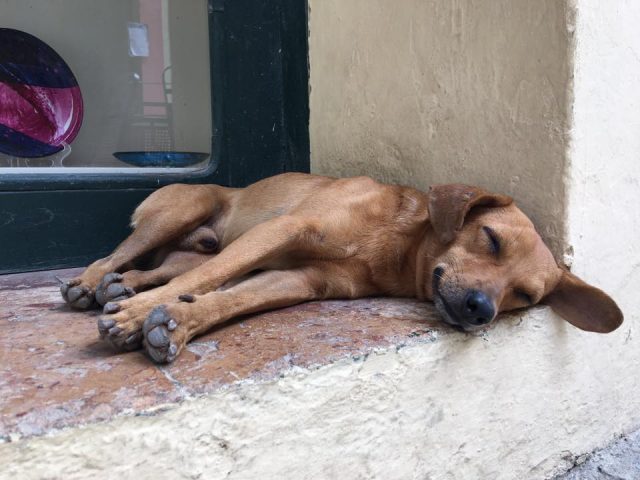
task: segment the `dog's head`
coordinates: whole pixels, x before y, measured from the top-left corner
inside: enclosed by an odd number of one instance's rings
[[[586,283],[557,265],[552,254],[535,229],[531,221],[514,205],[511,198],[466,185],[453,184],[432,187],[429,192],[429,221],[432,228],[429,234],[437,240],[428,243],[434,247],[426,253],[424,278],[426,295],[431,298],[447,323],[470,331],[489,324],[499,312],[522,308],[541,303],[548,305],[567,321],[583,330],[605,333],[615,330],[623,321],[622,313],[614,301],[602,291]]]

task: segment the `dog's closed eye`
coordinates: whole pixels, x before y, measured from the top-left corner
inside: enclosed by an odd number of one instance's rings
[[[482,226],[483,230],[488,236],[490,242],[489,246],[492,253],[497,256],[500,254],[501,244],[499,239],[497,235],[494,230],[486,226]]]

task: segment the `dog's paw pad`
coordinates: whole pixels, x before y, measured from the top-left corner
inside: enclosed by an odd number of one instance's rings
[[[115,325],[115,320],[112,319],[107,317],[100,317],[97,323],[100,336],[103,337],[107,335],[110,329],[114,327]]]
[[[116,302],[109,302],[104,305],[103,309],[103,313],[106,314],[112,314],[116,313],[121,310],[121,306]]]
[[[58,279],[61,284],[60,287],[61,294],[66,298],[68,290],[72,287],[74,287],[80,284],[81,283],[79,279],[74,279],[67,281],[66,282],[59,279]]]
[[[132,332],[127,334],[123,328],[121,328],[113,318],[107,316],[101,316],[98,320],[97,324],[100,338],[107,341],[117,350],[122,351],[129,351],[138,349],[142,347],[142,342],[143,336],[141,331]]]
[[[143,325],[144,344],[147,352],[152,359],[158,363],[167,363],[171,362],[175,359],[178,352],[177,345],[171,341],[171,332],[177,328],[177,321],[171,317],[165,306],[158,306],[148,316]]]
[[[118,273],[110,273],[105,275],[96,289],[95,299],[101,305],[105,305],[109,302],[118,301],[134,296],[136,293],[133,288],[125,286],[122,282],[124,277]]]
[[[81,285],[81,282],[78,278],[67,282],[63,282],[60,287],[60,290],[63,298],[71,307],[78,309],[87,309],[91,307],[94,301],[94,295],[87,286]]]

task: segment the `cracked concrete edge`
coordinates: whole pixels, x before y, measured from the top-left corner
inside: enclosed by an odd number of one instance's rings
[[[627,435],[623,435],[607,446],[591,453],[578,456],[574,462],[574,466],[565,473],[554,477],[554,480],[599,480],[604,479],[627,480],[636,480],[640,478],[640,428]]]
[[[45,434],[37,435],[25,435],[15,432],[5,435],[0,435],[0,448],[2,444],[28,441],[37,438],[52,438],[80,428],[90,427],[94,425],[103,425],[122,418],[133,417],[154,417],[176,408],[185,402],[206,398],[212,394],[245,387],[266,384],[291,375],[309,374],[317,370],[345,362],[365,362],[370,355],[379,355],[389,352],[397,353],[402,349],[418,345],[426,345],[437,341],[443,333],[437,330],[425,330],[424,334],[410,336],[392,345],[370,347],[357,354],[348,354],[341,358],[320,363],[313,363],[303,367],[289,364],[271,376],[260,375],[239,379],[230,383],[221,384],[213,391],[198,392],[194,393],[173,377],[166,366],[158,366],[159,372],[171,383],[176,387],[179,395],[175,401],[159,403],[147,408],[140,410],[129,408],[115,414],[104,420],[90,421],[79,424],[61,428],[50,428]],[[514,320],[515,316],[506,314],[503,318],[504,322],[514,322],[518,325],[523,321],[519,317]],[[468,335],[480,338],[485,338],[489,331],[482,331]]]

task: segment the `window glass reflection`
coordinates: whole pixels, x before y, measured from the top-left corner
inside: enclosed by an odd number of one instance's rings
[[[2,29],[23,48],[0,48],[0,166],[4,173],[26,168],[55,167],[48,171],[66,171],[70,168],[93,172],[97,169],[176,168],[200,169],[208,165],[211,149],[211,105],[207,0],[5,0],[1,3]],[[73,96],[73,82],[62,83],[56,78],[62,68],[27,41],[15,40],[15,30],[32,36],[56,53],[70,69],[81,93],[81,100]],[[72,128],[74,122],[81,122],[75,133]]]

